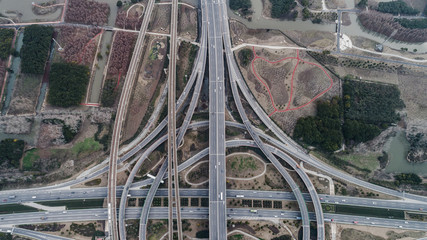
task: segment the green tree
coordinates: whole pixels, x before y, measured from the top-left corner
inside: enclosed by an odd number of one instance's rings
[[[253,58],[253,51],[250,49],[244,48],[246,49],[241,50],[238,55],[240,61],[242,66],[245,67],[247,67],[252,60]]]
[[[290,13],[292,9],[296,7],[296,3],[295,0],[270,0],[270,1],[272,4],[271,12],[271,16],[274,18],[281,18],[285,17]]]
[[[54,106],[65,107],[76,106],[80,104],[83,98],[86,91],[87,85],[89,81],[89,69],[85,66],[72,63],[55,63],[51,65],[50,78],[50,88],[48,96],[48,102]]]
[[[117,0],[116,6],[118,7],[122,7],[123,3],[123,2],[119,0],[118,2]]]
[[[21,72],[25,73],[38,74],[43,74],[44,70],[45,63],[47,59],[53,33],[53,28],[49,26],[32,25],[25,28],[23,41],[23,45],[21,51]]]
[[[6,60],[9,55],[9,53],[12,53],[11,48],[12,42],[14,35],[14,30],[10,29],[0,29],[0,59],[5,60]]]
[[[11,139],[5,139],[0,142],[0,163],[4,163],[5,162],[10,165],[11,165],[16,168],[19,168],[20,164],[20,160],[23,154],[25,143],[23,140]]]
[[[247,9],[251,8],[251,1],[249,0],[230,0],[229,3],[230,8],[235,11],[241,9]]]

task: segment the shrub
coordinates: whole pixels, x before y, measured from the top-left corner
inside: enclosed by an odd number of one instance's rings
[[[238,54],[238,56],[242,66],[245,67],[247,67],[252,60],[254,56],[253,55],[253,51],[250,49],[246,49],[248,48],[241,50]]]

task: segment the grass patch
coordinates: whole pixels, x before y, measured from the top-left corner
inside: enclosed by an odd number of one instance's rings
[[[0,205],[0,214],[10,214],[15,213],[32,212],[38,212],[39,210],[35,208],[18,204],[7,204],[3,205]]]
[[[28,171],[32,170],[34,161],[38,160],[41,157],[36,153],[38,153],[38,149],[32,149],[28,151],[27,151],[24,156],[23,161],[23,170]]]
[[[74,156],[80,156],[78,155],[84,154],[86,155],[97,151],[102,149],[103,147],[99,142],[95,141],[93,137],[89,138],[87,138],[82,142],[76,143],[71,149],[72,153],[76,155]]]
[[[344,205],[326,204],[322,204],[322,206],[323,210],[331,213],[342,214],[362,216],[372,217],[385,218],[401,219],[405,219],[405,215],[403,210],[389,209],[378,208],[364,207]]]
[[[98,178],[99,179],[95,179],[85,183],[85,186],[95,186],[100,184],[102,180]]]
[[[336,155],[338,158],[345,161],[355,165],[361,168],[367,169],[371,171],[373,171],[379,168],[379,164],[378,157],[382,156],[382,154],[377,153],[374,153],[366,155],[346,154],[340,154]]]
[[[75,209],[79,209],[98,208],[102,208],[104,200],[105,199],[84,199],[80,200],[76,200],[56,201],[51,201],[41,202],[38,204],[55,207],[53,206],[66,206],[66,208],[71,210]]]

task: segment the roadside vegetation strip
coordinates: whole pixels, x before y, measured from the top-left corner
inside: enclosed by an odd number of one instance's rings
[[[365,207],[347,205],[331,204],[322,204],[322,207],[325,212],[330,213],[361,216],[371,217],[386,218],[401,219],[405,219],[405,213],[403,210],[379,208]]]
[[[46,201],[40,202],[38,203],[47,206],[55,207],[56,206],[64,206],[68,209],[81,209],[98,208],[102,208],[103,206],[104,199],[81,199],[77,200],[68,200],[50,201]]]
[[[6,204],[0,206],[0,214],[8,214],[15,213],[32,212],[38,212],[39,210],[35,208],[18,204]]]
[[[321,65],[303,60],[299,56],[299,51],[297,48],[297,57],[288,57],[275,61],[270,61],[262,57],[258,56],[255,51],[255,47],[253,47],[253,53],[254,57],[251,63],[253,72],[256,77],[264,86],[267,90],[270,98],[271,103],[274,109],[274,111],[268,115],[270,116],[277,112],[285,112],[299,109],[304,107],[308,105],[327,92],[332,88],[333,84],[333,80],[326,71]],[[254,63],[256,59],[261,59],[271,64],[279,63],[285,60],[292,59],[296,59],[297,63],[294,68],[292,74],[291,80],[290,95],[289,100],[287,106],[285,110],[281,110],[277,109],[274,99],[268,86],[260,77],[256,72],[255,68]],[[295,73],[300,62],[306,63],[317,67],[321,69],[326,75],[330,79],[330,84],[328,88],[317,95],[308,102],[300,106],[292,108],[290,106],[292,101],[293,95],[293,86]]]

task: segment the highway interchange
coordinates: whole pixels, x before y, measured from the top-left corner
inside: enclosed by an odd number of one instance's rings
[[[233,54],[228,23],[226,0],[201,0],[201,22],[200,47],[191,76],[181,96],[175,101],[176,32],[177,16],[177,0],[172,5],[171,45],[169,75],[168,118],[161,121],[155,129],[139,141],[133,141],[127,150],[119,149],[121,130],[133,84],[138,73],[145,35],[155,0],[149,0],[120,99],[112,139],[110,158],[99,165],[86,171],[75,179],[60,184],[35,189],[0,191],[1,204],[50,201],[70,199],[86,199],[107,198],[108,209],[71,210],[63,212],[39,212],[2,215],[0,222],[3,231],[29,236],[38,239],[66,239],[23,229],[10,227],[14,225],[53,222],[104,220],[108,222],[109,239],[126,239],[125,226],[125,219],[140,219],[139,239],[146,239],[146,226],[149,218],[169,219],[169,232],[172,231],[171,219],[178,218],[178,239],[183,239],[179,219],[209,219],[210,239],[227,239],[227,219],[301,219],[303,224],[303,239],[308,239],[310,234],[309,221],[317,221],[317,239],[325,239],[324,222],[333,221],[339,223],[378,226],[419,230],[427,230],[427,223],[420,222],[323,213],[321,203],[328,203],[424,212],[427,208],[427,198],[382,187],[358,179],[331,167],[307,154],[302,148],[286,135],[280,129],[265,113],[251,93],[241,75]],[[273,164],[291,187],[292,192],[237,190],[226,189],[225,150],[228,148],[246,146],[259,148]],[[385,200],[324,195],[318,194],[307,175],[298,165],[298,160],[329,174],[335,178],[406,200]],[[176,181],[173,186],[169,180],[169,189],[158,189],[162,179],[177,179],[178,172],[189,167],[205,156],[209,156],[209,189],[179,189]],[[247,199],[296,200],[301,211],[266,210],[260,208],[256,214],[245,208],[226,208],[226,198],[235,198],[242,194]],[[176,158],[176,150],[183,141],[187,129],[209,127],[209,146],[178,166]],[[159,146],[168,140],[168,156],[163,163],[156,178],[133,182],[135,175],[146,158]],[[206,58],[209,64],[209,121],[190,122],[199,98],[205,72]],[[226,72],[229,76],[233,97],[244,124],[225,121],[225,82]],[[209,197],[209,208],[179,208],[179,201],[175,201],[177,209],[173,210],[172,187],[177,197]],[[252,125],[240,100],[239,90],[260,119],[273,133],[275,137],[266,134]],[[70,189],[71,186],[93,179],[109,172],[108,187],[77,189]],[[124,186],[116,186],[117,166],[127,161],[135,164]],[[247,130],[253,140],[243,139],[226,140],[225,135],[226,126]],[[280,162],[278,158],[286,161],[300,176],[309,193],[302,193],[295,182]],[[183,123],[180,128],[176,128],[176,114],[181,112],[185,101],[189,95],[195,84]],[[146,203],[142,208],[126,207],[126,200],[131,197],[146,197]],[[169,208],[150,207],[155,196],[169,197]],[[306,202],[313,202],[315,213],[308,213]],[[117,222],[116,208],[116,197],[120,197]],[[137,190],[142,186],[150,186],[149,189]],[[167,134],[160,135],[167,125]]]

